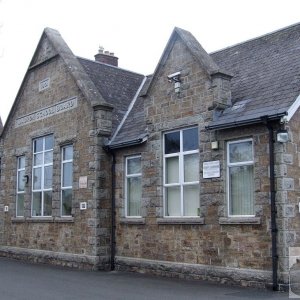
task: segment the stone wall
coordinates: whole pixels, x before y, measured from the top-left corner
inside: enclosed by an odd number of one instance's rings
[[[3,243],[4,225],[4,206],[2,201],[1,200],[3,197],[3,187],[2,178],[0,174],[0,244],[1,246]],[[0,165],[0,173],[1,175],[3,171],[3,164],[2,160],[3,154],[3,141],[0,137],[0,160],[1,158]]]
[[[137,270],[169,276],[202,278],[239,283],[241,279],[244,284],[261,286],[270,283],[272,266],[271,253],[269,178],[268,132],[265,126],[256,126],[232,129],[227,131],[210,132],[205,129],[212,117],[211,107],[217,93],[212,87],[209,75],[189,53],[184,44],[177,40],[165,64],[158,69],[145,102],[145,115],[149,136],[147,144],[140,147],[118,151],[117,158],[117,268],[124,270]],[[199,131],[200,179],[200,217],[191,219],[185,218],[175,218],[167,220],[163,217],[163,169],[162,138],[165,131],[183,128],[197,124]],[[229,220],[227,213],[226,186],[226,142],[231,140],[250,137],[254,140],[255,198],[255,218]],[[125,156],[141,153],[142,161],[142,218],[138,221],[124,218],[124,175]],[[203,179],[202,162],[219,160],[221,165],[221,178]],[[166,75],[181,71],[182,89],[180,95],[175,93],[173,83],[168,82]],[[211,150],[211,141],[219,140],[219,150]],[[203,274],[205,269],[212,272]]]
[[[103,134],[110,134],[111,126],[111,111],[99,108],[94,111],[92,107],[83,96],[60,56],[55,56],[49,60],[33,67],[27,74],[12,111],[12,116],[8,121],[3,137],[3,148],[1,180],[0,217],[2,224],[0,234],[1,240],[0,255],[11,256],[25,256],[29,259],[35,257],[38,252],[37,260],[63,264],[75,261],[74,265],[93,268],[108,268],[110,245],[110,191],[109,162],[106,153],[102,150],[103,140]],[[53,133],[54,139],[53,176],[53,194],[52,217],[31,217],[32,177],[32,142],[34,138]],[[73,172],[73,190],[72,217],[61,217],[60,212],[61,152],[62,146],[73,143],[74,149]],[[25,155],[26,159],[25,173],[29,175],[29,181],[25,188],[25,208],[24,217],[16,217],[16,195],[17,157],[21,155]],[[53,113],[53,107],[67,99],[76,99],[76,106],[59,113]],[[50,77],[50,87],[39,92],[39,82]],[[15,123],[17,118],[28,116],[39,111],[38,119],[23,118],[24,122]],[[43,49],[52,55],[53,50],[48,51],[51,46],[42,45],[38,63],[44,58]],[[87,186],[80,189],[79,178],[87,176]],[[87,202],[87,210],[80,210],[80,202]],[[3,209],[4,205],[9,207],[9,211],[4,214]],[[75,257],[79,258],[77,263]]]
[[[284,282],[288,282],[289,270],[289,247],[300,247],[300,216],[299,212],[300,192],[299,172],[300,162],[300,148],[299,132],[300,112],[298,110],[286,126],[289,133],[290,142],[286,143],[277,143],[275,150],[276,154],[277,169],[276,170],[276,188],[277,192],[276,197],[277,213],[278,235],[278,245],[279,263],[280,279]]]

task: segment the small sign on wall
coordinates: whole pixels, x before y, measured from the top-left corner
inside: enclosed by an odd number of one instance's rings
[[[80,176],[79,179],[79,187],[80,189],[85,188],[87,188],[87,176]]]
[[[39,82],[39,92],[40,92],[49,88],[50,86],[50,78],[47,78]]]
[[[220,162],[219,160],[217,161],[213,161],[203,162],[203,178],[216,178],[220,177]]]

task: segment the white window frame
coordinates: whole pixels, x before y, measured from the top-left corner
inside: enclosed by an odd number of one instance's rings
[[[62,156],[61,163],[61,196],[60,213],[62,217],[69,217],[72,215],[63,215],[63,209],[62,211],[63,202],[62,204],[63,196],[63,194],[62,196],[64,190],[69,190],[71,189],[73,193],[73,184],[70,186],[63,186],[64,170],[63,168],[64,164],[68,163],[72,163],[72,167],[73,167],[73,163],[74,147],[71,143],[70,145],[66,145],[62,147],[61,152],[61,158]],[[70,159],[64,160],[63,152],[66,147],[72,147],[72,159]],[[72,178],[71,183],[73,183],[73,168],[72,171]]]
[[[22,194],[24,195],[25,193],[25,188],[23,191],[19,191],[19,184],[20,180],[24,181],[24,180],[23,176],[21,179],[20,174],[23,170],[25,175],[25,163],[26,163],[25,159],[25,155],[23,155],[18,157],[17,158],[17,177],[16,194],[16,217],[24,217],[24,213],[23,215],[18,215],[18,196]],[[22,168],[20,168],[20,159],[24,158],[24,167]],[[23,213],[24,211],[24,206],[23,208]]]
[[[255,217],[255,214],[249,215],[232,215],[230,212],[231,202],[230,195],[231,197],[230,184],[230,178],[229,171],[231,167],[253,165],[254,168],[254,149],[253,140],[252,138],[248,138],[246,139],[242,139],[238,140],[230,141],[227,142],[227,169],[226,173],[227,179],[227,210],[228,216],[233,218],[235,217],[242,218]],[[247,141],[251,141],[252,147],[252,159],[253,160],[234,163],[230,163],[230,145],[245,142],[249,142]],[[252,200],[254,206],[254,197]]]
[[[127,191],[128,192],[127,186],[128,180],[129,178],[140,177],[141,179],[142,175],[142,172],[138,173],[130,174],[128,174],[128,162],[130,159],[134,159],[139,158],[141,162],[141,155],[133,155],[135,156],[130,156],[126,157],[125,162],[125,217],[128,218],[139,218],[143,217],[141,215],[137,216],[128,215],[128,200],[129,200],[127,196],[128,195]],[[141,202],[141,199],[140,200]]]
[[[164,218],[192,218],[199,217],[199,215],[192,216],[184,215],[184,197],[183,193],[184,189],[183,186],[194,185],[198,185],[200,188],[200,173],[199,176],[199,180],[191,182],[184,182],[184,156],[192,154],[199,154],[199,147],[194,150],[183,151],[183,131],[188,129],[199,128],[196,126],[192,127],[174,130],[163,133],[163,204]],[[167,202],[166,195],[166,187],[180,187],[180,192],[181,214],[178,216],[168,216],[166,210],[167,205],[166,200]],[[172,157],[179,157],[179,183],[166,183],[166,179],[165,175],[166,171],[166,159]],[[180,132],[180,152],[168,154],[165,154],[165,138],[166,134],[172,133],[174,132]],[[199,208],[200,206],[200,195],[199,197]],[[198,163],[201,161],[199,157]]]
[[[44,161],[45,153],[53,151],[53,148],[45,150],[45,141],[46,137],[52,136],[52,138],[54,139],[53,135],[47,135],[42,137],[34,139],[32,143],[33,154],[32,169],[32,178],[34,175],[34,169],[41,168],[41,189],[34,189],[34,180],[32,180],[32,192],[31,211],[31,215],[33,218],[46,217],[51,217],[49,216],[44,216],[44,192],[51,191],[53,190],[52,187],[47,189],[48,188],[44,188],[44,178],[45,168],[49,166],[52,166],[52,176],[53,174],[53,158],[51,163],[46,163],[45,165]],[[39,216],[34,216],[33,213],[33,201],[34,193],[36,192],[41,192],[42,194],[41,207],[41,215]],[[43,149],[42,151],[34,152],[34,142],[39,139],[43,138]],[[43,154],[43,160],[42,164],[34,166],[34,156],[37,154]],[[54,140],[53,140],[53,144],[54,144]]]

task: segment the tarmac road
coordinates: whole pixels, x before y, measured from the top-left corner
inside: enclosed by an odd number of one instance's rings
[[[31,264],[19,261],[0,258],[0,299],[3,300],[69,300],[91,300],[95,299],[116,300],[134,300],[153,299],[157,300],[166,299],[178,300],[187,299],[219,299],[223,300],[272,299],[288,299],[288,293],[276,292],[250,288],[235,287],[202,281],[189,281],[177,279],[164,278],[135,273],[88,271],[82,271],[71,269],[64,269],[52,266]]]

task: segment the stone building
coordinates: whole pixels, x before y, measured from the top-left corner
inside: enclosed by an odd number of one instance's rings
[[[299,50],[300,23],[210,54],[206,52],[192,34],[179,28],[174,29],[153,74],[146,76],[118,68],[118,57],[101,49],[93,61],[77,57],[73,54],[57,31],[45,28],[1,135],[0,255],[81,268],[131,270],[168,276],[210,280],[247,285],[264,286],[271,285],[275,289],[282,288],[288,283],[289,261],[289,247],[300,247],[299,192],[299,118],[300,92],[299,79],[300,69]]]

